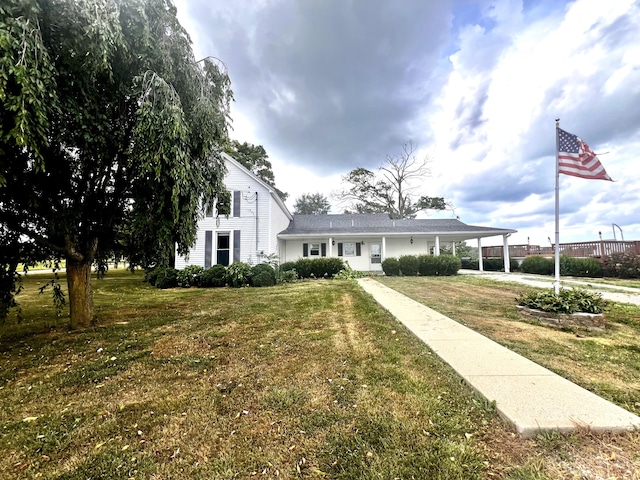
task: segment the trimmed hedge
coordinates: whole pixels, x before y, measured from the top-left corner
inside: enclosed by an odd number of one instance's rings
[[[525,273],[537,274],[544,275],[553,275],[555,268],[555,264],[553,259],[543,257],[535,256],[526,257],[521,265],[521,271]]]
[[[500,258],[488,258],[483,260],[483,271],[504,271],[504,259]],[[461,268],[475,270],[479,270],[479,261],[477,260],[463,259],[461,262]],[[512,272],[521,270],[521,267],[517,260],[510,258],[510,271]]]
[[[393,257],[389,257],[382,261],[382,268],[385,275],[390,276],[398,276],[400,273],[400,268],[398,259]]]
[[[157,288],[164,289],[177,287],[177,280],[178,270],[171,268],[166,268],[162,267],[156,270],[159,270],[156,275],[155,285]]]
[[[266,263],[262,263],[256,265],[251,268],[251,285],[255,287],[263,287],[272,286],[276,284],[276,273],[272,266]]]
[[[297,273],[299,278],[333,278],[338,273],[345,268],[343,260],[335,257],[324,257],[312,259],[306,258],[301,258],[294,263],[294,268]]]
[[[461,267],[461,261],[458,257],[451,255],[439,255],[441,256],[427,255],[414,256],[412,255],[404,255],[397,259],[392,257],[385,259],[382,263],[383,272],[388,276],[396,276],[400,275],[407,276],[446,276],[455,275]]]
[[[604,259],[603,270],[604,275],[608,277],[614,277],[630,279],[640,278],[640,255],[632,253],[614,253]]]
[[[199,277],[205,270],[203,267],[195,265],[190,265],[177,272],[177,286],[184,288],[189,288],[192,286],[199,286]]]
[[[212,287],[215,288],[224,287],[226,284],[226,269],[224,265],[217,264],[203,271],[199,277],[199,284],[198,286],[206,288]]]

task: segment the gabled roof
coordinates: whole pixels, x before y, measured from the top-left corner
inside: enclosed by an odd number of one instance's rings
[[[439,235],[461,239],[467,239],[500,235],[515,233],[517,230],[468,225],[456,219],[406,219],[394,220],[387,214],[331,214],[329,215],[293,215],[293,219],[288,228],[279,234],[279,238],[287,238],[317,236],[325,236],[330,237],[373,234],[398,235]]]
[[[275,200],[278,205],[289,219],[292,219],[293,217],[283,201],[276,192],[273,186],[270,185],[262,179],[256,175],[244,166],[239,162],[225,152],[221,152],[222,158],[226,161],[232,164],[238,168],[251,178],[256,182],[264,187],[268,190],[270,194]]]

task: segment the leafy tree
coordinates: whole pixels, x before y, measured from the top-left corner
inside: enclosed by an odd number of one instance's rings
[[[294,206],[294,214],[313,214],[318,215],[327,214],[330,209],[330,204],[327,198],[320,193],[310,194],[304,194],[296,199]]]
[[[210,59],[195,61],[188,36],[177,20],[175,6],[168,0],[4,0],[0,9],[0,129],[0,233],[12,239],[12,254],[21,258],[28,251],[31,260],[54,257],[66,259],[71,328],[87,326],[93,321],[94,312],[90,278],[92,264],[103,264],[106,256],[127,253],[135,263],[165,264],[176,243],[179,253],[186,253],[196,238],[197,221],[203,200],[218,200],[218,212],[228,214],[230,199],[223,183],[225,169],[219,146],[226,141],[231,94],[229,77]],[[4,279],[15,273],[16,261],[1,260]],[[14,282],[5,281],[3,294],[16,290]]]
[[[283,201],[287,199],[288,194],[278,189],[275,185],[275,176],[272,169],[272,165],[263,146],[259,145],[253,145],[246,142],[241,143],[235,139],[226,144],[224,149],[226,153],[242,164],[246,168],[264,181],[272,187]]]
[[[379,175],[365,168],[356,168],[342,179],[347,188],[338,194],[342,202],[348,205],[345,213],[388,213],[393,219],[414,218],[419,211],[430,209],[443,210],[448,206],[443,197],[417,196],[416,192],[417,187],[411,185],[413,181],[430,175],[429,161],[427,157],[419,161],[413,154],[415,150],[414,144],[410,141],[403,145],[403,152],[396,157],[388,155],[384,163],[379,169]]]

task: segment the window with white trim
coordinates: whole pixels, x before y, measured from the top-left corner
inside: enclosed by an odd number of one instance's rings
[[[348,242],[343,244],[343,256],[355,256],[356,254],[356,250],[355,243],[351,242]]]
[[[320,244],[318,243],[310,243],[309,246],[309,256],[320,256]]]

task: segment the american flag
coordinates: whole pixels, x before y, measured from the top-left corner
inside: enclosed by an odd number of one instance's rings
[[[558,154],[559,164],[559,173],[589,179],[597,179],[613,181],[606,172],[600,161],[596,155],[582,139],[559,128],[559,150]]]

